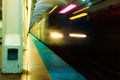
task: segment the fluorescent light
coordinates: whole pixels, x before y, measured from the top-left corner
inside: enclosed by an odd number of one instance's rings
[[[89,1],[88,6],[91,6],[92,4],[92,2],[90,2]]]
[[[58,6],[56,4],[55,8],[54,6],[52,10],[50,10],[49,14],[51,14]]]
[[[68,4],[68,5],[61,9],[58,13],[61,14],[65,14],[69,12],[78,7],[78,5],[76,4]]]
[[[72,33],[68,35],[71,37],[75,37],[80,38],[86,38],[88,36],[85,34],[76,34]]]
[[[75,14],[81,12],[90,8],[91,7],[87,6],[83,8],[72,13]]]
[[[88,15],[88,13],[82,13],[80,14],[79,14],[75,16],[70,17],[69,19],[72,20],[80,18]]]
[[[82,0],[84,2],[87,0]]]

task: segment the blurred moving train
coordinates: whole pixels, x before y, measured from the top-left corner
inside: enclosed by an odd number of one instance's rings
[[[57,10],[50,14],[47,13],[49,12],[45,12],[36,22],[30,29],[30,32],[41,41],[46,44],[49,45],[60,45],[67,46],[68,50],[73,48],[73,52],[77,52],[72,54],[72,55],[79,55],[83,57],[83,53],[85,56],[85,60],[88,60],[86,59],[88,56],[89,60],[87,61],[91,60],[95,63],[98,68],[94,66],[93,68],[98,69],[98,72],[102,72],[103,75],[108,77],[110,78],[113,76],[109,76],[109,74],[114,76],[115,79],[115,80],[119,80],[120,78],[119,75],[120,75],[120,62],[119,64],[120,58],[119,59],[120,55],[120,2],[119,4],[111,5],[88,14],[89,15],[78,19],[73,20],[69,20],[69,16],[70,17],[72,13],[64,14],[58,14],[58,10]],[[68,47],[69,45],[73,45],[71,48]],[[105,1],[111,1],[107,0],[103,0]],[[119,78],[119,79],[116,79],[115,77]],[[77,47],[75,46],[74,45],[78,45]],[[110,80],[114,80],[112,79],[107,79]],[[105,75],[105,71],[107,72]],[[71,56],[71,53],[69,53],[70,54]],[[93,0],[95,1],[97,0]]]
[[[47,13],[49,12],[46,12],[38,19],[34,25],[30,30],[31,33],[36,37],[43,42],[47,44],[49,44],[54,45],[52,44],[63,45],[65,44],[70,45],[68,44],[77,45],[88,45],[88,43],[94,42],[94,44],[102,45],[107,46],[111,44],[111,45],[115,45],[120,38],[119,36],[120,34],[120,27],[117,25],[119,25],[120,17],[120,7],[119,5],[115,6],[110,6],[99,11],[97,11],[93,13],[88,13],[88,16],[83,17],[79,19],[73,20],[69,20],[70,15],[71,17],[72,12],[67,14],[58,14],[58,10],[57,10],[50,14]],[[113,41],[113,43],[110,42]]]
[[[30,32],[40,40],[45,43],[47,44],[54,45],[66,45],[66,44],[68,45],[71,44],[69,45],[74,44],[72,45],[82,44],[87,41],[87,29],[86,29],[88,26],[89,16],[87,16],[81,19],[75,20],[71,21],[73,20],[69,20],[69,18],[71,14],[60,14],[59,15],[58,10],[54,11],[53,13],[49,14],[47,13],[49,12],[46,12],[39,18],[31,29]]]

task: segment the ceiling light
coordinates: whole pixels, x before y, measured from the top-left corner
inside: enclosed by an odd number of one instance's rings
[[[78,4],[69,4],[67,5],[61,9],[58,13],[61,14],[65,14],[73,10],[78,7]]]
[[[82,0],[84,2],[87,0]]]
[[[75,16],[68,18],[71,20],[77,19],[88,15],[88,13],[83,13],[79,14]]]
[[[91,7],[87,6],[83,8],[72,13],[75,14],[81,12],[90,8]]]
[[[49,14],[51,14],[58,6],[57,5],[53,7],[54,8],[50,10]]]

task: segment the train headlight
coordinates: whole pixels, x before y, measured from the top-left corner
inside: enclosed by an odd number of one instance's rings
[[[64,37],[62,33],[58,32],[50,32],[50,37],[56,39],[60,39]]]
[[[82,38],[86,38],[88,36],[85,34],[78,34],[70,33],[69,36],[71,37]]]

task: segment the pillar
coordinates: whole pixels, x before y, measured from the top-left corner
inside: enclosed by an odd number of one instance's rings
[[[2,33],[2,73],[21,73],[22,71],[23,63],[22,65],[23,61],[23,35],[22,37],[23,29],[23,7],[24,3],[22,2],[25,0],[1,0],[3,1],[2,4],[3,13],[2,17],[3,23],[2,30],[3,28]]]

